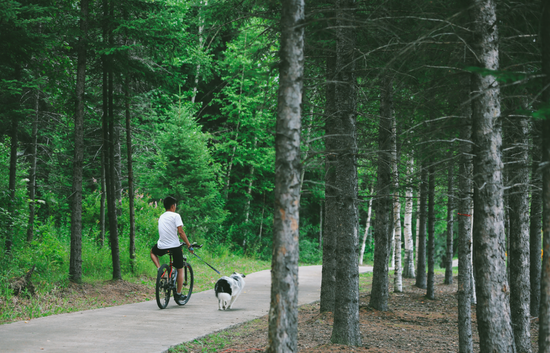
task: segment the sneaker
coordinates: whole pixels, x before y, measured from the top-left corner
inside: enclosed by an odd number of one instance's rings
[[[175,301],[178,302],[178,305],[181,301],[181,303],[185,302],[185,301],[187,298],[187,296],[182,294],[178,294],[176,293],[174,297]]]

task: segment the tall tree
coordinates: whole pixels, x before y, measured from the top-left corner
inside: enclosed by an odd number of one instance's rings
[[[542,158],[541,162],[542,168],[542,192],[543,218],[542,222],[543,230],[543,255],[541,277],[541,289],[539,319],[539,353],[550,353],[550,114],[546,113],[542,125]],[[544,76],[542,80],[543,86],[542,98],[544,106],[547,110],[550,105],[550,0],[542,0],[541,34],[542,44],[542,72]]]
[[[447,215],[447,235],[445,265],[445,277],[444,284],[452,284],[453,280],[452,266],[453,260],[453,253],[454,221],[454,161],[452,153],[450,153],[450,160],[448,174],[448,192]]]
[[[434,300],[435,298],[435,275],[434,271],[435,263],[435,196],[435,168],[432,160],[429,169],[429,180],[428,203],[428,252],[428,265],[427,288],[427,298]]]
[[[509,208],[510,220],[510,250],[509,254],[510,268],[510,305],[516,348],[518,352],[531,352],[530,317],[530,282],[529,277],[530,273],[529,252],[529,204],[528,191],[529,185],[528,154],[528,137],[529,129],[527,117],[518,117],[509,123],[507,138],[510,144],[508,151],[510,157],[509,178],[512,184],[508,187],[510,204],[514,206]]]
[[[480,350],[484,352],[514,352],[515,348],[510,318],[510,309],[508,299],[509,287],[506,277],[504,226],[503,181],[502,177],[503,167],[501,152],[502,138],[502,127],[500,123],[500,92],[499,85],[494,76],[477,74],[473,75],[473,87],[474,95],[472,112],[473,130],[473,140],[476,147],[474,161],[474,220],[473,229],[476,288],[478,329],[480,338]],[[472,47],[477,61],[476,65],[486,70],[499,70],[498,57],[499,58],[496,4],[493,0],[472,0],[469,9],[472,22],[473,38]]]
[[[133,164],[132,143],[131,127],[130,94],[130,74],[126,72],[125,95],[126,128],[127,163],[128,175],[128,187],[129,209],[129,251],[130,265],[133,272],[134,268],[134,264],[136,259],[135,232],[135,217],[134,200],[135,196],[134,185]]]
[[[357,346],[361,345],[361,336],[359,326],[359,278],[357,250],[358,246],[358,223],[357,204],[358,194],[357,161],[356,109],[355,51],[355,34],[353,28],[354,0],[336,0],[336,40],[337,44],[336,57],[336,81],[335,90],[338,133],[337,146],[336,186],[339,191],[337,196],[338,220],[336,228],[337,238],[336,254],[339,264],[336,269],[336,277],[339,283],[335,288],[335,294],[334,321],[331,342],[336,343]]]
[[[540,299],[541,257],[541,226],[542,208],[541,181],[539,167],[541,160],[541,146],[542,142],[540,128],[540,122],[536,121],[532,126],[532,139],[533,141],[531,150],[532,162],[530,188],[531,186],[530,221],[529,229],[530,235],[530,315],[537,318],[539,314]]]
[[[275,189],[274,233],[273,240],[271,298],[268,337],[269,345],[267,352],[294,352],[297,348],[297,340],[298,266],[299,250],[298,246],[299,232],[300,180],[301,165],[300,154],[301,111],[304,58],[304,32],[302,24],[304,20],[304,0],[283,0],[282,5],[281,21],[280,64],[277,123],[276,130]]]
[[[370,229],[371,220],[372,212],[372,207],[373,199],[374,198],[370,197],[367,208],[367,218],[365,224],[365,229],[362,242],[361,249],[359,255],[359,265],[363,265],[363,259],[366,246],[367,238],[368,240],[368,233]],[[369,195],[372,195],[372,187],[369,187]]]
[[[428,168],[424,161],[421,167],[420,199],[419,204],[419,221],[417,227],[418,227],[417,256],[416,279],[415,286],[424,289],[426,288],[426,226],[427,210],[426,210],[428,194]]]
[[[40,86],[35,90],[34,105],[34,118],[32,123],[30,160],[29,177],[29,217],[27,229],[27,242],[32,242],[34,235],[34,225],[36,213],[36,203],[37,161],[38,129],[40,105]]]
[[[336,255],[335,250],[337,246],[337,242],[335,228],[337,221],[337,209],[336,198],[337,194],[336,183],[336,152],[335,139],[337,123],[335,114],[336,108],[335,96],[334,71],[336,60],[335,56],[329,55],[326,63],[325,112],[325,178],[325,216],[322,245],[323,249],[323,258],[322,277],[320,299],[320,312],[332,312],[334,308],[335,295],[334,290],[336,280],[335,276],[336,266]]]
[[[86,75],[87,40],[88,22],[88,8],[89,0],[81,0],[80,5],[80,35],[78,43],[78,48],[76,93],[75,128],[75,141],[73,165],[72,199],[71,216],[71,245],[69,275],[70,280],[77,283],[81,283],[82,270],[82,181],[84,150],[84,99]]]
[[[463,95],[465,103],[461,104],[463,120],[460,126],[460,146],[458,182],[459,195],[457,208],[458,226],[458,316],[459,342],[459,352],[464,353],[469,353],[473,352],[472,330],[471,319],[471,303],[472,282],[471,231],[472,219],[470,214],[472,206],[472,175],[473,167],[472,163],[471,124],[471,104],[469,99],[470,87],[470,74],[463,74],[461,80],[463,87],[462,92],[467,92]]]
[[[399,194],[399,174],[398,165],[399,155],[397,145],[397,124],[395,114],[392,114],[392,175],[393,197],[393,228],[394,248],[393,252],[394,256],[394,292],[402,292],[402,265],[401,254],[402,250],[401,241],[401,204]]]
[[[373,279],[369,306],[381,311],[387,311],[389,294],[388,283],[388,266],[390,251],[392,229],[392,208],[391,185],[391,151],[392,145],[391,140],[392,118],[393,107],[391,94],[392,90],[392,80],[388,75],[382,79],[380,101],[380,113],[379,132],[378,136],[379,142],[378,150],[376,198],[374,204],[375,219],[374,230],[375,247],[374,252]]]
[[[407,162],[407,178],[405,196],[404,228],[405,248],[405,259],[403,267],[403,276],[406,278],[415,278],[414,251],[414,246],[412,228],[413,204],[413,193],[412,178],[414,159],[410,157]]]

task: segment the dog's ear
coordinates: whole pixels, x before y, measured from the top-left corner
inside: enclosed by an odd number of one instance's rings
[[[243,273],[242,276],[244,278],[247,276]]]

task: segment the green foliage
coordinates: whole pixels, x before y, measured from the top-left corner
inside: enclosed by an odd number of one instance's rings
[[[159,147],[155,154],[148,155],[146,160],[141,160],[140,166],[149,166],[147,171],[138,165],[137,172],[141,179],[140,185],[149,191],[154,199],[161,199],[169,195],[174,196],[178,201],[178,211],[181,215],[186,229],[192,235],[196,233],[203,235],[218,232],[220,225],[224,220],[226,213],[223,209],[224,201],[220,194],[219,165],[212,159],[208,146],[210,138],[209,134],[203,132],[193,116],[193,107],[189,105],[183,105],[168,111],[163,123],[157,126],[163,132],[158,137],[157,143]]]

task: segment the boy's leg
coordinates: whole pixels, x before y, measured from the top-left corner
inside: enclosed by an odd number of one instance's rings
[[[179,268],[181,269],[177,269],[177,293],[181,293],[181,292],[183,285],[183,268]]]
[[[156,266],[158,270],[159,267],[160,269],[160,264],[158,256],[153,253],[153,247],[150,252],[150,255],[151,259]]]

